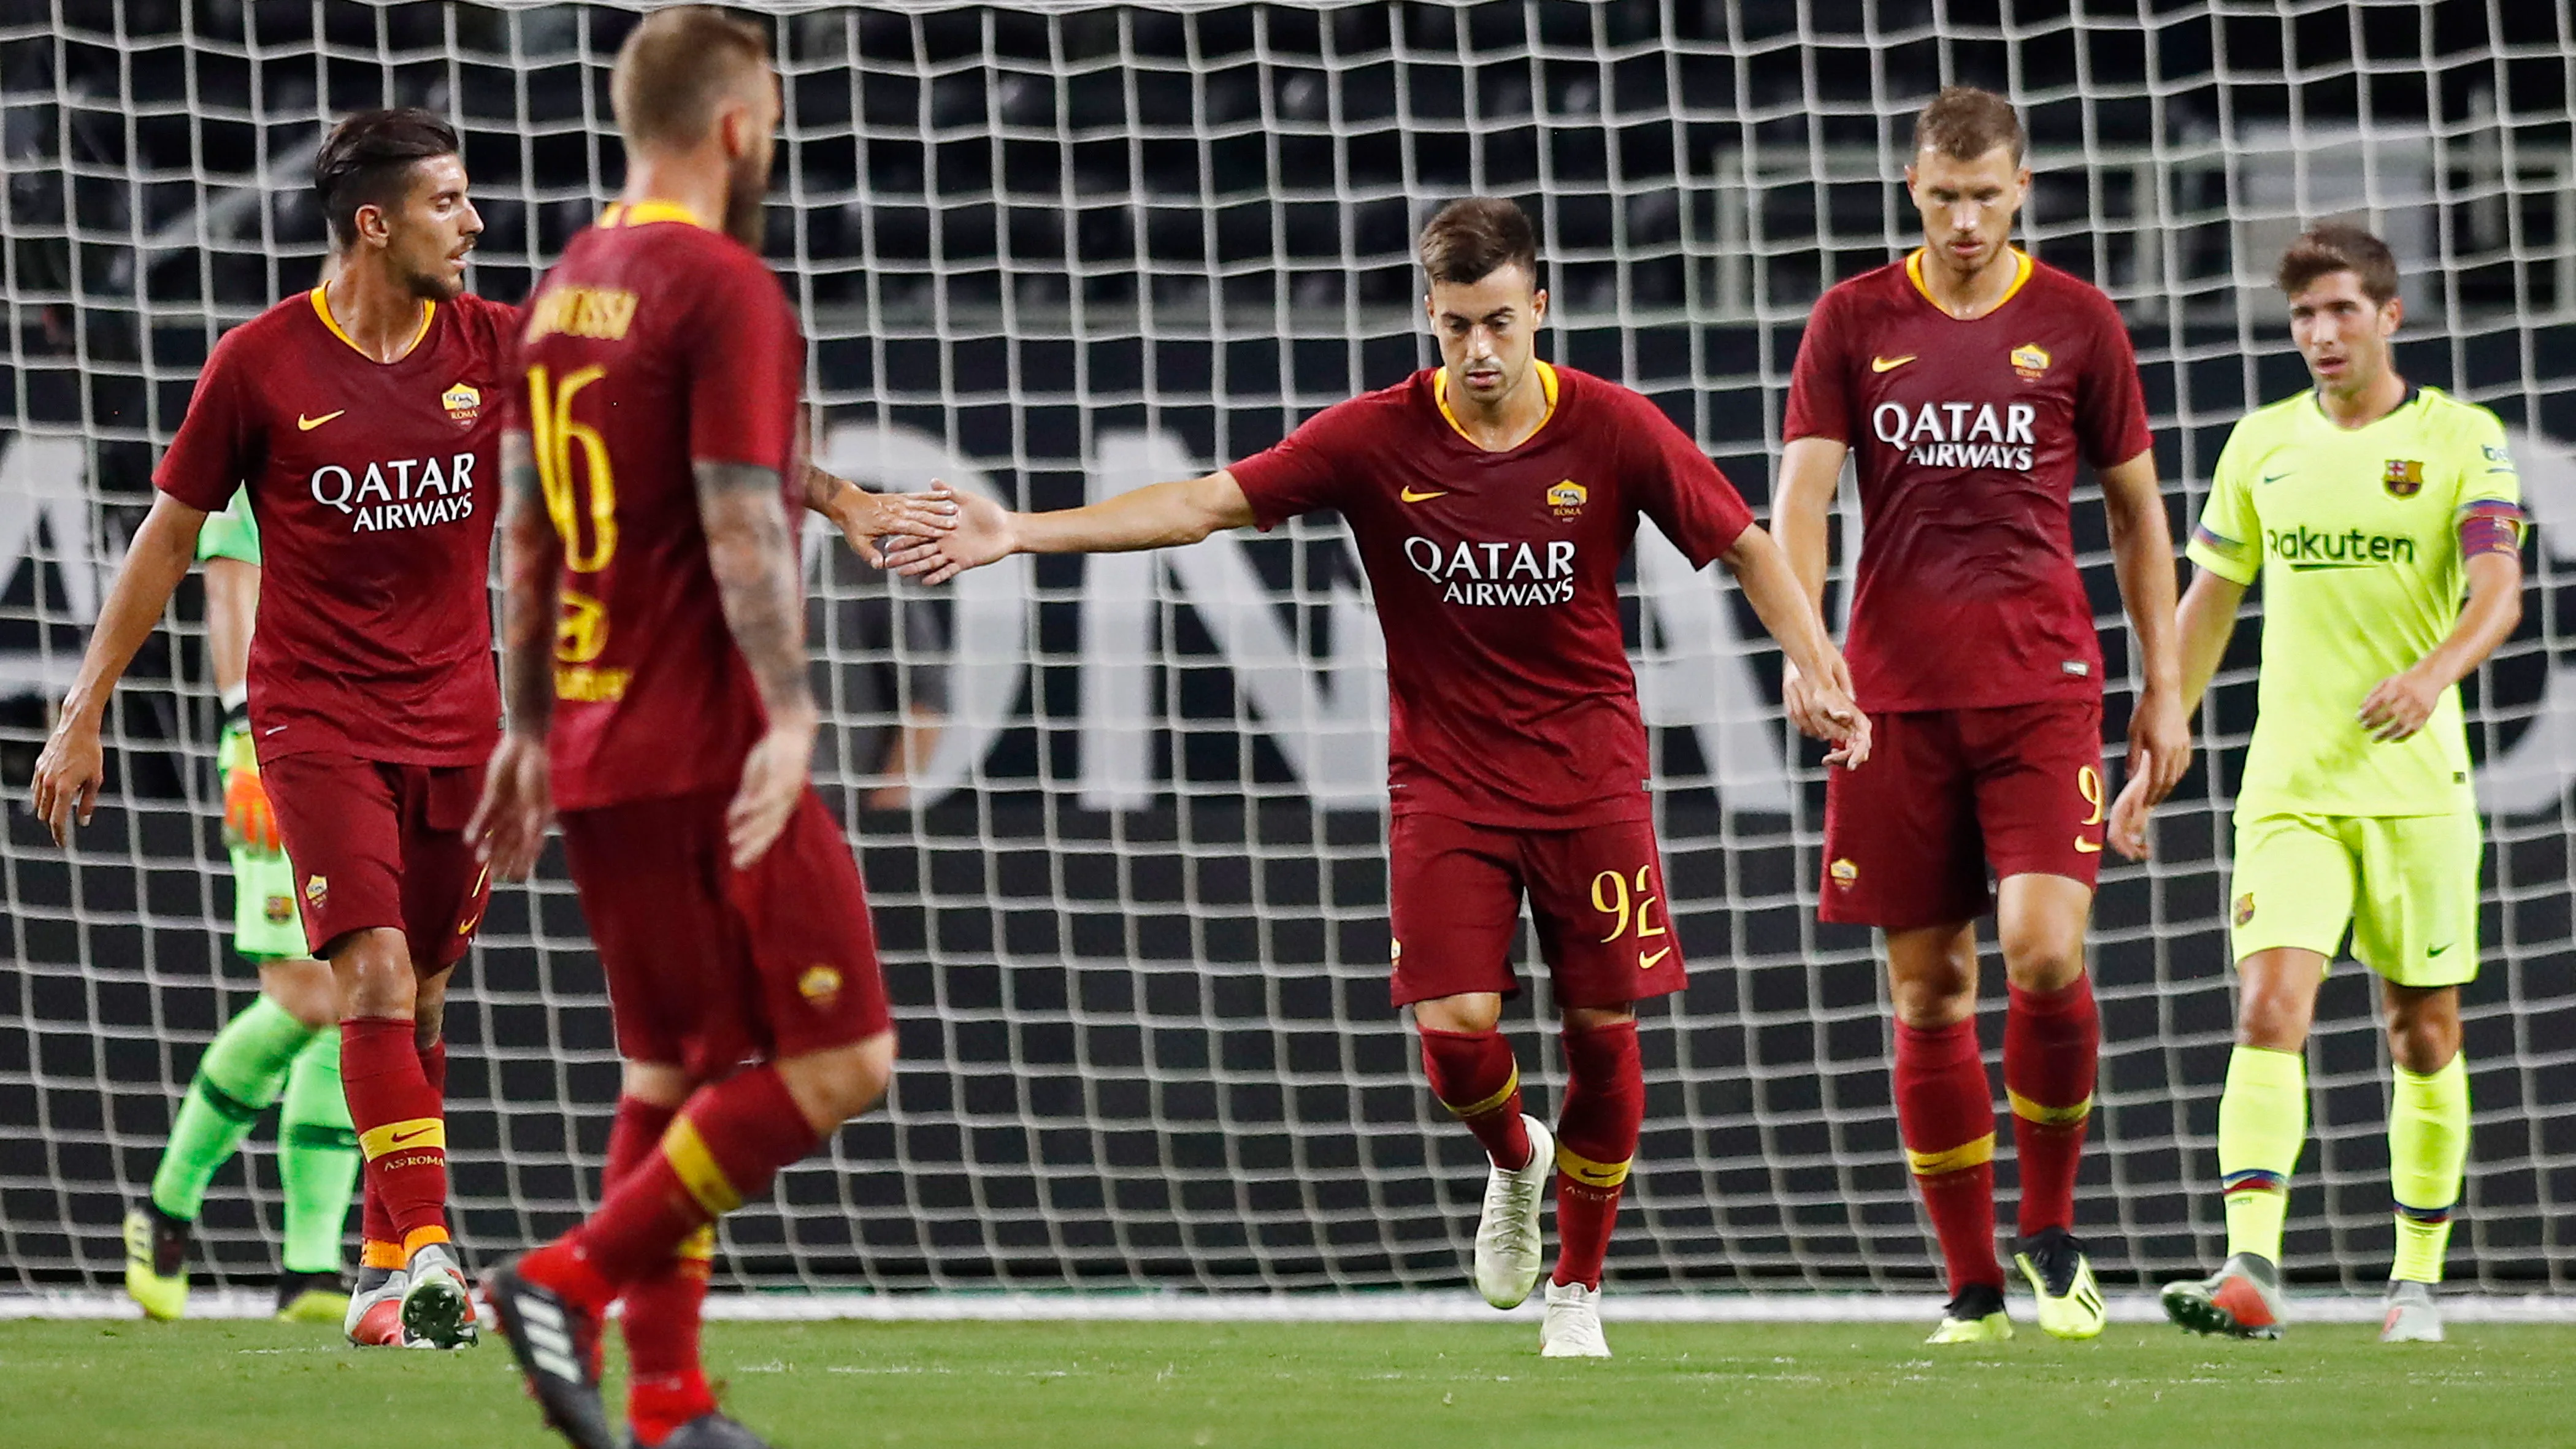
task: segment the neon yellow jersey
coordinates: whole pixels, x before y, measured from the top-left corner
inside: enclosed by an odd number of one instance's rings
[[[196,557],[200,560],[221,557],[258,565],[262,562],[258,529],[250,504],[246,488],[239,488],[223,511],[208,515],[198,535]]]
[[[2424,729],[2403,743],[2373,743],[2355,716],[2371,689],[2429,654],[2455,627],[2465,590],[2457,526],[2472,513],[2520,515],[2519,477],[2495,414],[2428,387],[2416,389],[2387,417],[2347,430],[2327,419],[2311,390],[2252,413],[2236,425],[2218,461],[2208,502],[2186,554],[2200,566],[2241,585],[2264,579],[2259,714],[2236,805],[2240,815],[2287,812],[2358,816],[2427,815],[2474,809],[2464,728],[2456,689],[2445,691]]]

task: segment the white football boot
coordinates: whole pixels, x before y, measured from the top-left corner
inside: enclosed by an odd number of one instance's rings
[[[1611,1358],[1598,1314],[1599,1291],[1579,1284],[1550,1284],[1546,1291],[1546,1305],[1542,1328],[1541,1351],[1543,1357]]]
[[[1498,1309],[1512,1309],[1527,1299],[1542,1272],[1544,1255],[1540,1216],[1544,1193],[1555,1167],[1555,1143],[1546,1125],[1525,1113],[1522,1118],[1532,1148],[1528,1163],[1514,1172],[1491,1165],[1474,1246],[1473,1275],[1477,1288],[1488,1303]]]

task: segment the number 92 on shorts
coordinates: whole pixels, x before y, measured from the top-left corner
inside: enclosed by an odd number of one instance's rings
[[[1642,819],[1549,830],[1486,826],[1422,811],[1395,815],[1389,843],[1394,1005],[1471,993],[1519,994],[1511,957],[1524,893],[1559,1007],[1607,1008],[1678,991],[1686,984],[1683,954],[1672,926],[1652,821]]]

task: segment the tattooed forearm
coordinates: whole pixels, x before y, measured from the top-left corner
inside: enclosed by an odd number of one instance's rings
[[[813,706],[803,645],[803,610],[798,573],[799,560],[788,530],[778,472],[753,465],[701,461],[694,465],[701,519],[713,572],[729,629],[751,672],[765,707],[773,718],[790,711],[812,712]]]
[[[558,613],[559,541],[550,518],[526,433],[507,433],[503,441],[504,516],[503,529],[502,691],[509,729],[526,736],[543,736],[549,725],[554,697],[550,664]]]
[[[813,511],[829,516],[834,504],[844,491],[856,487],[848,481],[808,463],[804,467],[802,496],[807,507]]]

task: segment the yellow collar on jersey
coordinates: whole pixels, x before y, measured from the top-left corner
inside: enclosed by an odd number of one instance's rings
[[[318,285],[309,293],[313,310],[331,334],[372,362],[377,360],[357,344],[337,322],[329,308],[325,286]],[[419,328],[404,349],[405,358],[420,344],[430,329],[435,310],[435,302],[423,299]]]
[[[1995,305],[1979,317],[1990,315],[2012,299],[2031,277],[2035,264],[2031,257],[2017,248],[2008,248],[2016,261],[2016,272],[2011,285]],[[1918,248],[1907,256],[1905,263],[1906,274],[1917,291],[1947,316],[1951,315],[1932,294],[1923,276],[1922,267],[1925,249]]]
[[[693,210],[676,202],[664,200],[648,200],[632,204],[616,203],[611,205],[599,216],[597,225],[604,228],[648,225],[658,223],[678,223],[709,230],[713,229]]]
[[[1546,410],[1538,427],[1533,429],[1530,437],[1534,438],[1552,418],[1558,402],[1559,382],[1555,369],[1546,361],[1533,359],[1533,364],[1539,377],[1546,403]],[[1436,370],[1433,382],[1435,401],[1442,416],[1461,437],[1483,448],[1460,422],[1452,410],[1446,395],[1447,369],[1443,367]]]

